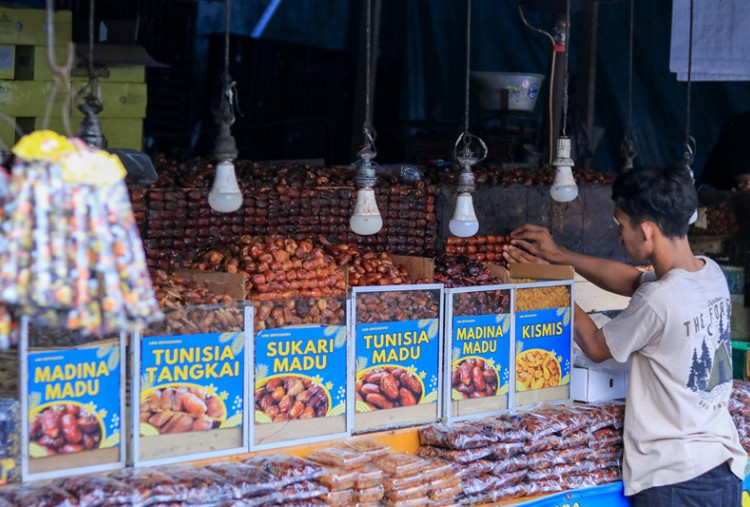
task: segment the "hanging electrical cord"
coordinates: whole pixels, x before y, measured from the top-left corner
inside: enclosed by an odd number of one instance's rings
[[[70,123],[68,114],[70,106],[71,98],[70,72],[73,66],[74,56],[75,52],[73,43],[68,41],[66,61],[62,67],[56,64],[54,52],[54,0],[46,0],[47,38],[47,58],[53,77],[53,85],[47,101],[44,118],[42,125],[42,129],[47,129],[56,97],[58,91],[62,88],[66,93],[65,99],[63,103],[61,114],[65,131],[69,136],[71,133]]]
[[[372,50],[371,46],[372,42],[371,27],[372,21],[371,0],[367,0],[366,27],[366,62],[365,77],[366,81],[365,86],[365,117],[363,125],[364,143],[362,149],[372,152],[372,159],[377,153],[374,144],[376,137],[376,133],[372,124],[371,86],[372,56]]]
[[[565,34],[565,39],[564,43],[566,48],[565,67],[563,71],[563,92],[561,126],[562,136],[566,136],[567,113],[568,107],[568,81],[569,77],[568,66],[568,57],[567,48],[569,44],[570,22],[570,0],[566,0]]]
[[[629,32],[628,65],[627,96],[626,126],[625,133],[620,150],[621,157],[623,158],[623,170],[626,171],[633,168],[633,160],[638,155],[637,144],[637,140],[632,123],[632,89],[633,67],[633,52],[634,30],[634,0],[630,0]]]
[[[690,133],[690,119],[691,97],[691,84],[692,62],[693,40],[694,0],[690,0],[689,27],[688,50],[688,62],[686,86],[686,108],[685,131],[683,161],[692,178],[693,174],[691,167],[694,160],[696,145],[695,139]]]
[[[545,31],[534,26],[529,23],[524,14],[521,1],[519,2],[518,9],[522,22],[530,29],[546,36],[552,44],[553,50],[550,67],[550,77],[547,103],[549,120],[548,131],[548,144],[551,148],[555,136],[554,127],[552,120],[553,114],[553,96],[555,81],[555,71],[557,63],[557,59],[558,47],[554,37],[551,33]],[[550,148],[548,162],[552,162],[552,151]]]

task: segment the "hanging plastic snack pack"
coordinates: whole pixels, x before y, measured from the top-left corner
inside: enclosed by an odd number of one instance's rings
[[[14,315],[28,315],[43,326],[65,328],[97,336],[119,331],[135,331],[162,317],[155,299],[140,239],[124,181],[125,170],[118,158],[100,150],[93,150],[77,138],[69,139],[49,131],[36,131],[22,138],[13,149],[15,160],[7,187],[7,199],[1,199],[0,224],[0,305],[6,305]],[[0,319],[0,348],[4,345],[2,338],[3,326]]]

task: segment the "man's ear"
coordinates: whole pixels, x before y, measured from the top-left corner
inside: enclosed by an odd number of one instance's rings
[[[658,226],[653,221],[644,220],[639,224],[644,240],[649,241],[653,239],[656,234],[659,230]]]

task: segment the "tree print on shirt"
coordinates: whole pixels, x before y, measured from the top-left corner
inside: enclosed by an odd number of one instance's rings
[[[715,386],[731,381],[732,377],[731,340],[729,329],[725,324],[725,316],[730,313],[729,308],[725,311],[718,312],[718,333],[711,333],[711,326],[706,327],[706,332],[699,346],[693,350],[692,362],[686,386],[694,392],[711,392]],[[713,356],[709,347],[709,343],[713,343]]]

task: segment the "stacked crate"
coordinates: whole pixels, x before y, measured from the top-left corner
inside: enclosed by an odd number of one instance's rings
[[[67,97],[64,88],[57,91],[46,122],[45,115],[54,87],[53,74],[47,60],[47,32],[46,11],[42,9],[17,9],[0,7],[0,110],[10,117],[10,121],[0,121],[0,139],[4,151],[12,147],[19,137],[18,129],[25,133],[44,128],[65,134],[78,132],[83,115],[75,106],[75,100],[70,110],[66,107]],[[93,92],[104,107],[98,117],[108,148],[128,148],[141,151],[142,144],[143,121],[146,111],[145,67],[141,65],[96,65],[94,73],[96,80]],[[58,65],[65,65],[69,43],[72,39],[72,11],[55,11],[54,16],[54,56]],[[73,93],[88,94],[89,76],[87,61],[79,55],[87,52],[87,44],[78,46],[70,77]],[[66,130],[64,118],[68,120],[70,132]]]

